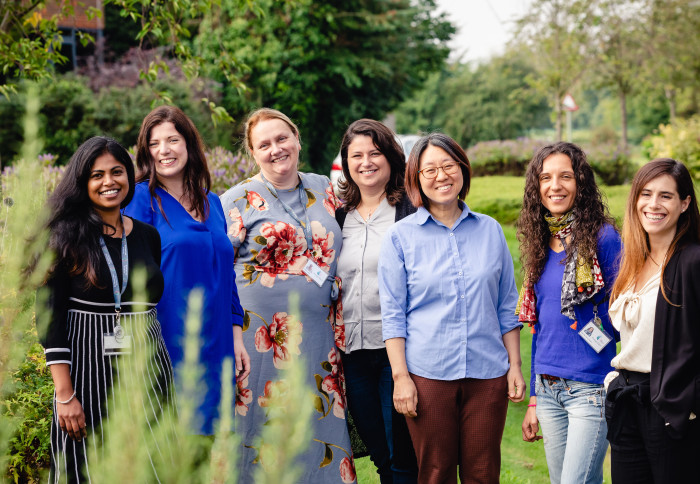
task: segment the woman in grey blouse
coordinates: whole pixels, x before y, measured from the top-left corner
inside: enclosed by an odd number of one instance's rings
[[[339,183],[341,199],[346,203],[336,211],[336,218],[342,230],[343,244],[338,261],[337,275],[342,279],[342,300],[345,329],[345,344],[343,359],[349,411],[376,467],[382,483],[415,483],[417,474],[416,459],[404,418],[395,411],[393,404],[393,382],[390,366],[382,336],[382,327],[378,288],[377,267],[382,238],[392,224],[416,210],[410,203],[404,192],[405,155],[394,133],[380,122],[368,119],[361,119],[351,124],[344,135],[341,146],[342,169],[346,180]]]

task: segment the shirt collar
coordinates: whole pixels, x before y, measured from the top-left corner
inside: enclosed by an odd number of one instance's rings
[[[416,216],[416,223],[419,225],[425,225],[430,218],[437,224],[442,224],[436,220],[424,206],[422,206],[417,209]],[[456,221],[453,228],[458,226],[461,222],[469,216],[473,216],[474,218],[478,218],[477,213],[471,211],[465,202],[459,200],[458,202],[462,212]]]

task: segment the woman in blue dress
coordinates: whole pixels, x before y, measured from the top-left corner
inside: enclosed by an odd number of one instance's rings
[[[161,268],[165,281],[164,293],[157,308],[165,342],[175,369],[176,384],[182,384],[181,378],[188,295],[194,288],[203,292],[202,322],[200,332],[200,362],[203,368],[202,394],[192,431],[204,435],[214,434],[220,403],[224,358],[235,358],[235,374],[244,379],[249,372],[250,361],[242,340],[242,312],[232,270],[234,253],[226,234],[226,222],[219,197],[209,191],[211,182],[200,136],[191,120],[179,108],[161,105],[144,118],[138,138],[136,161],[139,173],[133,199],[125,210],[127,215],[155,226],[160,234],[162,254]]]

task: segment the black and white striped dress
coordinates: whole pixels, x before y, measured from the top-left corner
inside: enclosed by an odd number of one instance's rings
[[[54,403],[54,415],[51,431],[51,470],[49,482],[91,482],[89,452],[100,452],[108,438],[106,429],[101,423],[113,413],[115,408],[133,395],[135,390],[142,391],[138,408],[143,410],[149,433],[155,434],[159,421],[167,421],[166,425],[171,426],[177,421],[172,386],[172,365],[162,337],[155,307],[163,292],[163,279],[160,269],[160,241],[158,233],[153,227],[134,220],[132,232],[127,236],[129,259],[129,274],[128,285],[122,297],[121,326],[132,339],[131,355],[103,355],[103,335],[114,331],[115,316],[112,284],[107,264],[103,256],[98,275],[99,287],[89,285],[84,276],[70,276],[66,267],[59,263],[43,290],[47,293],[48,301],[43,312],[39,309],[36,314],[48,317],[48,327],[43,339],[47,365],[68,364],[76,398],[82,404],[86,418],[87,438],[75,442],[60,428]],[[145,267],[147,273],[146,300],[135,301],[132,293],[133,271],[139,267]],[[155,445],[148,449],[150,463],[153,469],[153,482],[159,482],[156,470],[158,463],[165,464],[172,460],[169,448]],[[121,267],[121,239],[104,238],[115,266],[120,285],[122,280]],[[147,355],[145,365],[137,363],[136,355]],[[134,431],[132,421],[125,421],[124,426]],[[144,435],[150,441],[151,435]]]

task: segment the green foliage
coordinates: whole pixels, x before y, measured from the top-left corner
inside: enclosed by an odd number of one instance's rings
[[[58,164],[66,164],[75,150],[83,142],[94,135],[105,135],[113,137],[127,147],[135,144],[142,120],[155,105],[164,103],[157,93],[167,89],[170,103],[178,106],[192,119],[202,135],[206,144],[228,146],[229,134],[225,127],[216,128],[211,118],[209,106],[202,103],[196,98],[195,90],[188,81],[166,77],[155,81],[152,85],[140,84],[135,87],[106,87],[95,93],[87,87],[88,78],[70,74],[39,82],[40,114],[40,134],[45,140],[45,149],[58,157]],[[5,166],[17,156],[23,137],[16,123],[11,122],[23,114],[28,84],[23,83],[18,86],[18,94],[7,98],[0,98],[0,143],[3,147],[2,161]]]
[[[673,158],[684,163],[688,168],[693,176],[696,180],[700,179],[700,114],[687,119],[682,120],[678,119],[675,123],[659,126],[659,133],[650,137],[651,145],[649,151],[650,158],[655,158],[666,157]]]
[[[50,456],[50,432],[52,411],[53,381],[46,365],[42,347],[37,342],[36,332],[34,328],[26,334],[29,350],[26,358],[12,375],[14,382],[14,390],[3,402],[2,413],[3,417],[16,421],[16,431],[10,441],[8,450],[9,456],[7,475],[16,483],[38,481],[40,469],[48,467]]]
[[[277,108],[289,115],[299,126],[302,135],[303,157],[316,171],[325,172],[337,152],[340,138],[347,124],[361,117],[380,119],[420,86],[429,73],[441,67],[448,53],[447,43],[455,28],[441,15],[434,14],[435,1],[427,0],[316,2],[309,0],[286,1],[262,0],[256,2],[256,14],[240,15],[239,0],[223,0],[221,17],[208,16],[202,23],[195,44],[202,57],[213,67],[207,73],[224,84],[225,96],[223,103],[238,121],[253,108],[264,106]],[[245,89],[228,78],[228,71],[218,63],[226,57],[224,52],[235,52],[235,61],[242,66]]]
[[[535,71],[517,52],[511,51],[506,54],[474,67],[469,65],[457,64],[431,75],[424,87],[416,96],[403,103],[396,111],[397,131],[405,133],[428,132],[435,130],[445,132],[465,147],[480,141],[515,138],[524,135],[531,129],[549,126],[547,101],[545,97],[530,87],[525,79]]]
[[[520,176],[524,175],[528,164],[537,149],[545,145],[547,141],[519,138],[515,140],[495,141],[481,141],[466,151],[472,167],[472,174],[476,176],[499,175],[513,175]]]
[[[593,145],[589,147],[584,147],[588,161],[599,179],[598,182],[606,185],[619,185],[628,182],[634,174],[633,170],[633,166],[629,156],[626,151],[619,148],[616,143],[607,143],[599,145]]]

